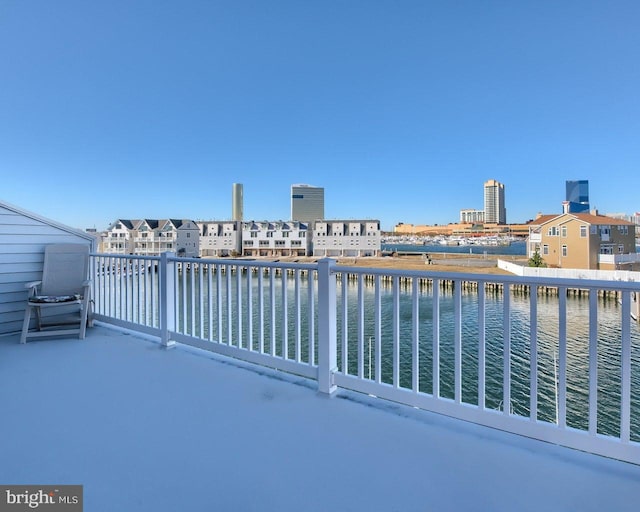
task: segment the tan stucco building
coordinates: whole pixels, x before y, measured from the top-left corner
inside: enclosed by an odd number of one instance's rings
[[[640,261],[636,252],[634,223],[592,213],[566,213],[559,215],[542,215],[529,224],[528,253],[531,258],[537,251],[549,267],[601,270],[640,270]]]

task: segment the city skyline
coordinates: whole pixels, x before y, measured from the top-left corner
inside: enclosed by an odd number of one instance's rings
[[[636,27],[640,12],[638,2],[531,3],[379,1],[171,2],[128,2],[90,3],[73,0],[4,1],[0,21],[0,57],[4,65],[0,99],[0,199],[74,227],[103,229],[116,218],[163,217],[230,219],[232,183],[243,183],[244,219],[289,219],[291,183],[313,183],[324,188],[326,218],[379,219],[385,231],[398,224],[445,224],[458,222],[461,209],[483,209],[481,184],[489,178],[505,184],[508,223],[521,223],[543,213],[561,213],[566,180],[588,180],[591,207],[603,213],[640,211],[635,185],[640,155],[640,105],[637,101],[640,35]]]

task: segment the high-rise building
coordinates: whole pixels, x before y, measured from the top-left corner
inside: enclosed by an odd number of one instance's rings
[[[566,209],[566,213],[582,213],[590,211],[589,198],[589,191],[588,180],[572,180],[574,181],[566,180],[566,203],[569,203],[565,207]]]
[[[296,184],[291,186],[291,220],[306,222],[315,222],[313,221],[324,219],[324,188],[301,184]]]
[[[505,196],[504,185],[495,180],[489,180],[484,183],[484,222],[490,224],[506,224],[506,215]]]
[[[234,183],[232,187],[232,220],[237,221],[243,221],[243,185],[238,183]]]

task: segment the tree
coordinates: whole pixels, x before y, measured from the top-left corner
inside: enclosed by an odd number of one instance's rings
[[[538,250],[536,250],[534,254],[528,261],[528,265],[531,267],[546,267],[546,264],[544,260],[541,256]]]

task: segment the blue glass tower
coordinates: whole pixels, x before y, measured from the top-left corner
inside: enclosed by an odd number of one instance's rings
[[[566,200],[568,203],[568,213],[582,213],[589,212],[590,208],[589,201],[589,193],[588,180],[577,180],[575,181],[566,181]]]

